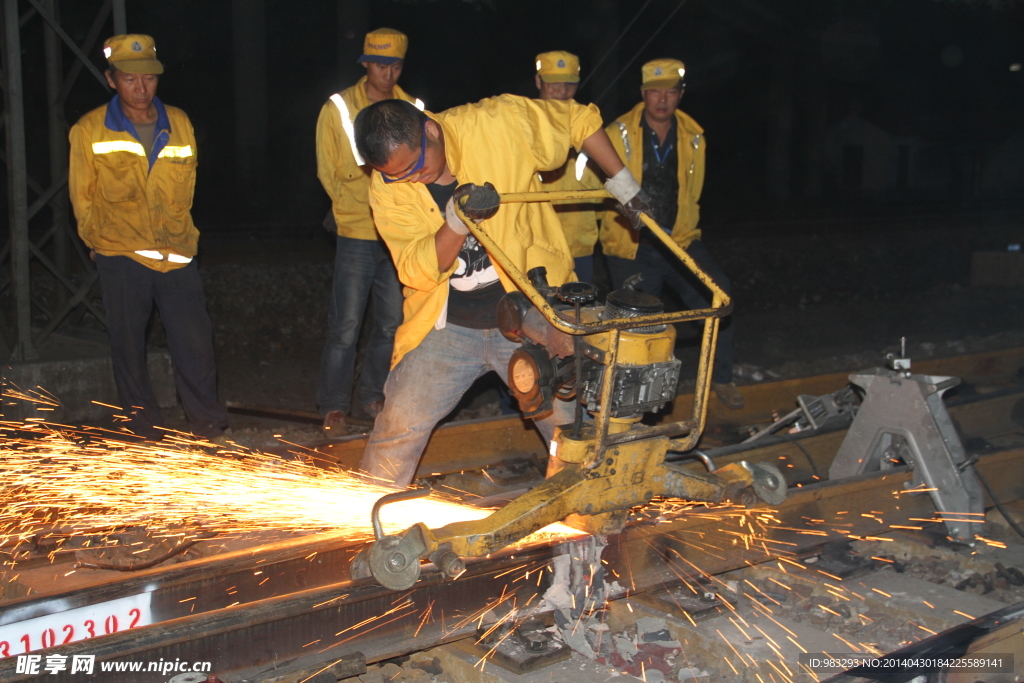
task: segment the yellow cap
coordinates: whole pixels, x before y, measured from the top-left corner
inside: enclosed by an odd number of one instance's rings
[[[685,78],[685,64],[677,59],[657,59],[644,64],[642,68],[642,90],[653,89],[666,89],[674,87]]]
[[[162,63],[156,59],[156,51],[154,39],[150,36],[141,34],[115,35],[104,42],[103,52],[109,64],[120,71],[136,74],[162,74],[164,70]]]
[[[404,59],[408,45],[408,37],[403,33],[397,30],[388,28],[380,28],[369,33],[365,36],[363,55],[356,61],[360,63],[373,62],[388,64]]]
[[[563,51],[554,51],[538,54],[536,58],[536,69],[543,82],[550,83],[578,83],[580,71],[579,59],[576,55]]]

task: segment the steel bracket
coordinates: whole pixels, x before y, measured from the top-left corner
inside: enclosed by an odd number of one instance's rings
[[[829,478],[833,480],[891,468],[901,459],[913,470],[914,478],[908,489],[919,489],[930,494],[937,510],[943,515],[949,535],[956,540],[973,543],[975,535],[982,532],[984,520],[984,498],[979,482],[953,423],[942,401],[943,393],[961,382],[959,378],[916,374],[882,368],[874,368],[850,375],[850,382],[866,390],[866,396],[829,470]]]

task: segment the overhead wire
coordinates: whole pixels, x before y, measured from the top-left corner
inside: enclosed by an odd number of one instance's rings
[[[579,85],[579,89],[582,89],[589,81],[600,67],[613,53],[615,48],[639,17],[654,0],[648,0],[639,11],[635,13],[633,18],[625,28],[620,33],[599,61],[590,69],[588,74]]]
[[[667,24],[678,12],[686,2],[686,0],[680,0],[677,6],[651,35],[645,43],[640,47],[612,80],[606,89],[596,98],[592,101],[596,104],[602,100],[615,85],[625,72],[654,39],[664,28]]]

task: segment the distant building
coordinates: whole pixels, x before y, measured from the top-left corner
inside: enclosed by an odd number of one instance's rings
[[[993,147],[954,139],[946,141],[927,141],[918,137],[894,135],[856,113],[852,113],[827,129],[824,149],[825,191],[832,196],[898,200],[952,200],[966,202],[984,199],[1008,199],[1017,197],[1024,182],[1024,126]]]

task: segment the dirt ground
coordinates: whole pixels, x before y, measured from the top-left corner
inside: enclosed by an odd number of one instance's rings
[[[1024,289],[971,286],[971,258],[974,251],[1007,250],[1007,245],[1024,242],[1024,210],[986,213],[900,216],[880,215],[735,222],[722,221],[704,228],[704,241],[733,281],[737,384],[768,380],[875,366],[906,337],[911,357],[939,357],[1024,344]],[[286,237],[255,239],[211,232],[202,239],[201,268],[215,331],[221,399],[310,414],[316,413],[315,393],[333,269],[334,243],[327,233],[311,228]],[[253,448],[271,448],[279,439],[306,444],[321,438],[315,421],[270,420],[234,413],[231,418],[237,441]],[[494,378],[485,378],[463,403],[461,417],[479,417],[498,413]],[[680,329],[679,357],[695,358],[696,328]]]

